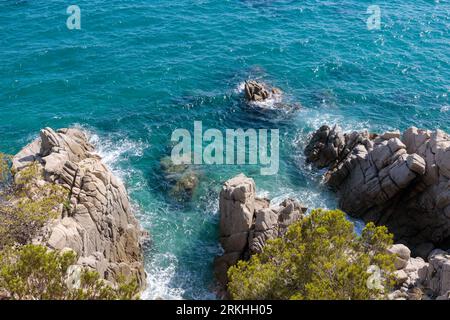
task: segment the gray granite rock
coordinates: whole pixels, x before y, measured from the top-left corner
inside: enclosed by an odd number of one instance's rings
[[[397,132],[389,132],[379,136],[365,132],[344,133],[337,126],[333,128],[323,126],[313,134],[305,152],[308,162],[319,168],[328,168],[324,178],[326,184],[337,192],[340,209],[352,216],[387,226],[394,233],[396,240],[406,243],[416,256],[418,252],[423,256],[427,250],[422,244],[427,243],[432,246],[441,247],[450,244],[450,137],[441,130],[432,131],[410,128],[401,135]]]
[[[94,153],[94,146],[89,143],[87,136],[79,129],[62,129],[55,131],[49,127],[40,131],[40,137],[19,152],[13,159],[13,172],[17,174],[35,160],[44,173],[44,179],[39,184],[58,184],[69,190],[69,206],[61,209],[58,217],[47,223],[33,242],[43,244],[52,249],[63,250],[71,249],[77,254],[78,260],[73,269],[84,266],[98,271],[101,277],[113,283],[117,280],[120,275],[127,277],[136,276],[141,287],[145,288],[145,274],[143,264],[143,255],[141,245],[142,238],[145,234],[133,214],[124,185],[102,162],[100,156]]]
[[[224,253],[215,259],[215,273],[220,285],[223,289],[228,281],[226,274],[229,267],[235,264],[242,259],[247,259],[253,254],[260,252],[264,246],[267,240],[276,238],[284,235],[289,225],[301,218],[307,209],[296,201],[291,199],[287,199],[277,206],[270,206],[270,200],[256,197],[256,187],[253,179],[249,178],[241,174],[224,183],[220,196],[219,206],[220,210],[220,240]]]

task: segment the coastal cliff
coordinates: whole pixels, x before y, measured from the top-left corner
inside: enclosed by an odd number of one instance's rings
[[[268,240],[279,238],[286,243],[286,248],[290,240],[285,239],[286,232],[290,226],[305,219],[307,209],[296,200],[286,199],[279,205],[275,206],[270,204],[270,200],[257,197],[254,180],[241,174],[224,183],[220,196],[220,240],[224,253],[215,259],[215,272],[218,283],[218,295],[223,298],[229,298],[229,269],[234,266],[239,265],[239,261],[250,261],[251,256],[263,253]],[[450,251],[435,249],[428,252],[425,259],[411,253],[410,249],[403,244],[400,243],[386,247],[386,253],[393,258],[392,269],[385,270],[387,276],[392,279],[393,284],[383,299],[398,300],[427,300],[431,299],[446,300],[450,299]],[[249,276],[258,278],[264,268],[260,265],[257,267],[240,269],[237,273],[255,269],[255,273],[250,272]],[[251,281],[245,285],[256,291],[263,285]],[[327,259],[327,256],[317,256],[306,266],[309,268],[316,263],[315,259]],[[279,265],[287,253],[280,251],[280,256],[275,259]],[[376,238],[375,243],[381,246],[381,238]],[[343,250],[347,253],[351,251],[351,246],[349,241],[349,247]],[[356,251],[351,261],[362,253]],[[278,276],[268,276],[275,283]],[[300,237],[296,236],[294,241],[300,241]],[[337,266],[332,264],[328,266],[333,269]],[[305,277],[296,280],[306,281]],[[267,275],[259,279],[263,281]],[[368,271],[362,270],[367,276]],[[266,256],[262,261],[268,261]],[[272,247],[271,255],[275,252]],[[413,219],[410,224],[415,224]],[[338,234],[345,230],[341,229]]]
[[[86,135],[81,130],[70,128],[55,131],[49,127],[40,131],[40,137],[29,144],[13,157],[12,162],[13,179],[17,182],[29,166],[36,166],[36,173],[29,182],[28,197],[39,197],[39,191],[50,185],[58,185],[67,191],[67,201],[59,206],[55,217],[46,222],[42,228],[31,239],[31,243],[43,245],[53,250],[63,251],[72,250],[76,253],[77,261],[70,269],[72,278],[76,282],[81,269],[88,269],[98,272],[101,278],[115,284],[121,277],[136,279],[140,288],[144,289],[146,283],[141,242],[145,234],[133,214],[124,184],[102,163],[101,157],[95,153],[94,146],[89,143]]]
[[[305,150],[307,161],[318,168],[325,168],[324,183],[336,192],[339,202],[339,208],[351,216],[386,226],[399,244],[391,250],[399,256],[396,263],[396,278],[401,288],[393,293],[390,298],[409,299],[418,297],[410,292],[420,292],[419,297],[449,299],[450,289],[450,136],[441,130],[431,131],[412,127],[401,133],[397,131],[375,134],[366,131],[345,133],[337,126],[332,127],[322,126],[312,136]]]
[[[450,248],[450,137],[441,130],[432,131],[419,129],[412,127],[402,133],[398,131],[381,134],[371,134],[367,132],[357,132],[345,133],[338,127],[323,126],[313,134],[305,152],[308,161],[316,167],[328,169],[323,179],[325,184],[336,191],[340,209],[354,217],[361,218],[366,222],[372,221],[379,225],[386,225],[395,236],[397,241],[404,243],[413,250],[413,254],[426,258],[434,247]]]

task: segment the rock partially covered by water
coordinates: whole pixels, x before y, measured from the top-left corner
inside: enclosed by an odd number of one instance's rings
[[[33,162],[37,163],[45,178],[39,184],[58,184],[69,190],[68,204],[59,213],[59,217],[47,223],[39,235],[32,242],[45,245],[52,249],[63,250],[72,250],[78,255],[78,260],[71,270],[83,267],[94,269],[99,273],[101,277],[113,283],[117,281],[119,276],[136,277],[141,287],[145,288],[145,277],[141,241],[145,233],[141,228],[131,209],[126,190],[123,184],[102,162],[100,156],[94,153],[94,149],[83,132],[76,129],[62,129],[55,131],[50,128],[46,128],[40,131],[40,137],[24,148],[14,157],[12,170],[16,175]]]
[[[235,264],[242,259],[248,259],[250,255],[261,251],[267,240],[276,238],[284,235],[289,225],[301,218],[307,209],[296,201],[291,199],[287,199],[278,206],[270,207],[270,200],[256,197],[256,189],[254,180],[241,174],[224,183],[220,195],[219,208],[220,206],[220,241],[225,253],[215,260],[215,273],[220,285],[224,287],[228,281],[226,274],[229,267]]]
[[[161,159],[160,163],[163,174],[165,179],[170,186],[169,195],[178,201],[187,201],[191,200],[198,185],[199,181],[198,175],[189,165],[185,164],[174,164],[169,156]]]
[[[294,112],[300,109],[301,107],[300,103],[287,103],[283,101],[283,93],[279,88],[271,87],[265,83],[253,80],[245,81],[244,87],[245,97],[247,102],[250,106],[262,111],[266,112],[270,111],[277,112],[289,113]]]
[[[245,95],[247,100],[253,102],[262,102],[273,97],[273,95],[281,95],[282,91],[277,88],[271,88],[265,84],[261,82],[253,81],[255,80],[245,81]]]
[[[363,218],[366,222],[371,221],[381,225],[387,225],[390,231],[394,233],[396,239],[408,244],[413,252],[424,256],[434,247],[450,247],[450,137],[441,130],[432,131],[410,128],[401,135],[398,131],[384,133],[380,136],[363,132],[343,133],[339,127],[331,128],[324,126],[314,133],[305,151],[307,161],[320,168],[328,168],[324,182],[338,193],[340,208],[352,216]]]

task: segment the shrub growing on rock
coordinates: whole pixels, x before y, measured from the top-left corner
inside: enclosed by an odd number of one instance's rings
[[[0,290],[7,294],[9,299],[48,300],[120,300],[137,298],[139,287],[136,280],[127,281],[123,278],[114,286],[110,285],[99,277],[98,273],[94,271],[84,270],[80,272],[77,286],[69,285],[68,275],[69,267],[76,262],[76,254],[72,251],[61,252],[48,250],[46,247],[37,245],[25,245],[17,248],[8,247],[0,252]]]
[[[4,187],[2,186],[7,183],[9,179],[10,175],[10,169],[9,171],[10,166],[11,156],[3,153],[0,153],[0,189]]]
[[[8,157],[0,155],[0,184],[3,186],[0,189],[0,250],[3,246],[15,243],[24,244],[31,239],[40,228],[49,220],[57,217],[59,210],[67,202],[68,194],[68,190],[61,186],[56,184],[45,183],[36,163],[32,164],[15,175],[13,183],[9,181],[11,176],[8,165]]]
[[[392,235],[388,233],[386,227],[376,227],[371,223],[366,226],[361,235],[355,233],[353,223],[347,220],[344,213],[338,210],[329,211],[319,209],[314,211],[308,216],[290,226],[284,237],[268,241],[262,253],[253,255],[249,261],[242,261],[228,270],[229,283],[228,288],[232,299],[350,299],[355,300],[384,298],[392,285],[391,271],[393,271],[393,256],[388,254],[386,250],[392,243]],[[373,270],[381,270],[381,277],[369,272],[371,265]]]

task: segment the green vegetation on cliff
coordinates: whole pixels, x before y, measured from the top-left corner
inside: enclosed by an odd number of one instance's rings
[[[6,291],[9,299],[68,300],[127,300],[136,298],[140,288],[135,280],[126,282],[123,278],[115,287],[110,285],[100,278],[97,272],[86,270],[70,270],[70,266],[76,262],[76,254],[72,251],[63,252],[49,251],[47,247],[36,245],[25,245],[18,248],[6,248],[0,252],[0,290]]]
[[[68,190],[56,184],[42,183],[43,177],[36,163],[32,164],[25,168],[15,175],[13,180],[8,166],[10,157],[0,154],[0,250],[3,246],[15,243],[24,244],[28,242],[45,223],[52,218],[56,218],[58,210],[67,202]]]
[[[268,241],[262,253],[253,255],[249,261],[240,261],[237,265],[230,268],[228,272],[229,282],[228,287],[231,298],[236,299],[341,299],[347,300],[376,299],[384,298],[393,282],[389,275],[393,268],[393,256],[388,254],[385,250],[393,243],[392,236],[385,227],[376,227],[370,222],[359,237],[355,232],[353,223],[347,220],[345,214],[338,210],[328,211],[319,209],[314,211],[308,216],[290,226],[285,237]],[[375,273],[368,272],[369,269],[382,271],[380,277]]]
[[[85,268],[73,267],[77,260],[76,253],[70,250],[65,252],[53,251],[44,246],[29,244],[30,241],[49,220],[56,217],[68,208],[68,190],[57,184],[46,183],[37,163],[32,164],[13,175],[10,169],[11,165],[11,157],[0,153],[0,298],[12,299],[47,300],[121,300],[138,298],[139,286],[135,277],[128,281],[123,277],[113,285],[100,278],[97,272]]]
[[[11,159],[11,157],[12,156],[1,153],[0,154],[0,184],[5,183],[10,177],[10,172],[9,168]]]

